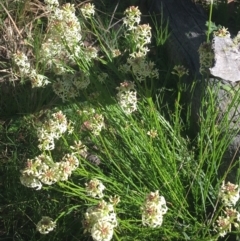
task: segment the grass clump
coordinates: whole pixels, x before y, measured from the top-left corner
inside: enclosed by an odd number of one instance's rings
[[[21,240],[157,240],[217,240],[231,233],[239,234],[239,216],[237,202],[239,198],[238,174],[232,184],[226,179],[234,164],[230,163],[227,169],[222,173],[221,168],[223,157],[235,133],[229,124],[229,111],[220,119],[216,112],[217,100],[217,90],[209,88],[202,100],[202,105],[199,114],[198,132],[192,141],[187,136],[189,115],[182,112],[187,111],[181,104],[185,88],[182,83],[189,71],[182,66],[172,67],[172,74],[158,69],[154,58],[150,58],[152,33],[149,24],[140,24],[141,13],[138,7],[131,6],[126,9],[121,20],[114,15],[104,18],[91,3],[81,4],[79,9],[69,3],[61,5],[56,1],[47,0],[43,3],[38,3],[39,12],[24,11],[23,5],[32,3],[12,3],[17,11],[16,16],[23,21],[23,16],[33,17],[30,35],[28,26],[21,31],[30,42],[22,49],[9,47],[11,63],[6,63],[11,74],[16,80],[12,83],[21,90],[14,95],[16,100],[7,118],[2,118],[1,135],[1,168],[4,172],[1,182],[1,235],[5,238]],[[167,26],[161,25],[160,32],[156,33],[158,45],[164,45],[168,34]],[[178,82],[176,91],[169,90],[158,82],[164,83],[168,77]],[[236,93],[228,109],[232,108],[240,95]],[[168,105],[165,101],[166,97],[173,102]],[[18,115],[10,118],[11,111]],[[1,101],[3,107],[6,96]],[[29,89],[30,95],[24,95]],[[10,11],[5,11],[6,17]]]

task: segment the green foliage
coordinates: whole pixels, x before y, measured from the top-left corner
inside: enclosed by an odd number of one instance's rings
[[[154,63],[164,62],[164,52],[159,51],[157,55],[151,54],[151,44],[143,44],[139,47],[126,25],[122,24],[122,13],[127,6],[123,4],[115,5],[100,1],[96,4],[98,11],[95,16],[85,20],[80,12],[77,16],[81,20],[82,38],[98,49],[98,56],[89,62],[84,47],[77,57],[64,38],[62,42],[66,51],[74,56],[71,63],[61,59],[69,73],[58,74],[42,60],[41,49],[46,37],[45,32],[48,28],[46,19],[36,15],[33,24],[33,39],[29,39],[34,55],[31,63],[39,73],[46,75],[54,83],[61,77],[66,85],[71,84],[71,77],[81,73],[80,78],[89,77],[90,85],[85,89],[79,90],[80,97],[66,99],[64,103],[52,90],[51,85],[44,88],[31,88],[29,82],[24,79],[25,85],[14,81],[15,86],[9,83],[1,86],[0,108],[1,114],[0,125],[0,169],[2,173],[0,180],[0,239],[25,240],[90,240],[91,232],[87,232],[86,211],[101,201],[91,196],[85,188],[91,179],[98,179],[105,187],[103,200],[107,202],[113,195],[119,197],[120,201],[114,208],[118,224],[114,229],[113,240],[202,240],[219,240],[220,233],[216,225],[219,215],[223,215],[224,208],[219,197],[219,191],[223,182],[238,163],[229,163],[226,168],[222,169],[222,160],[231,140],[236,134],[236,130],[231,128],[229,120],[231,109],[240,100],[238,91],[220,121],[216,110],[218,89],[209,88],[203,97],[199,114],[198,123],[192,123],[188,105],[182,103],[186,88],[183,81],[188,73],[182,66],[168,66],[160,71],[160,75],[149,75],[142,81],[138,79],[143,68],[152,73],[165,63],[150,67]],[[45,185],[40,174],[39,179],[43,184],[42,190],[36,190],[23,186],[19,180],[26,168],[26,162],[35,158],[42,154],[49,157],[52,161],[48,166],[53,166],[71,152],[79,161],[78,167],[68,175],[65,181],[61,180],[51,185]],[[149,193],[158,191],[166,201],[167,211],[162,218],[162,222],[157,228],[144,226],[142,222],[143,203]],[[54,137],[55,149],[41,150],[37,147],[41,141],[54,134],[52,130],[57,121],[51,123],[52,113],[61,112],[74,129],[66,133]],[[169,36],[168,23],[157,22],[157,16],[152,16],[154,35],[153,42],[159,47],[164,46]],[[49,216],[57,223],[56,229],[44,236],[36,231],[36,225],[43,216]],[[14,3],[15,13],[20,25],[25,24],[25,13],[30,19],[35,17],[26,13],[26,3]],[[133,103],[128,103],[127,107],[121,106],[121,94],[127,94],[137,101],[136,110]],[[166,82],[169,78],[177,83],[174,90],[168,90]],[[140,51],[150,45],[150,53],[147,57]],[[128,64],[128,71],[119,71],[122,64]],[[197,130],[190,140],[190,125]],[[13,72],[16,66],[11,63],[2,63],[7,69],[10,64]],[[98,81],[102,73],[108,74],[103,82]],[[119,49],[122,54],[115,57],[112,50]],[[208,33],[214,31],[216,26],[211,23]],[[198,87],[197,81],[193,81],[192,91]],[[236,173],[234,182],[238,183],[240,175]],[[81,142],[81,148],[76,150],[76,144]],[[142,53],[134,59],[131,54]],[[240,230],[233,228],[233,233],[238,234]],[[6,15],[0,7],[0,16]]]

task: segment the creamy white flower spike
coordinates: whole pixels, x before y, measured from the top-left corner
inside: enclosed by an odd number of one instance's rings
[[[30,79],[32,86],[32,88],[39,87],[43,87],[48,84],[50,83],[50,82],[47,77],[38,73],[37,72],[31,65],[29,60],[26,54],[18,51],[17,53],[13,54],[13,59],[15,63],[18,67],[19,71],[20,74],[22,79]]]
[[[95,8],[94,4],[88,3],[87,3],[83,5],[80,10],[81,10],[82,13],[84,17],[85,18],[87,19],[92,17],[95,13]]]
[[[128,30],[132,30],[136,28],[136,24],[138,25],[140,23],[141,17],[140,18],[141,14],[141,13],[139,9],[137,8],[139,7],[131,6],[125,10],[124,14],[125,16],[123,20],[124,25],[126,25],[128,29]]]
[[[134,83],[130,81],[125,81],[120,84],[120,87],[115,88],[118,90],[117,97],[118,102],[123,111],[127,114],[131,114],[133,112],[137,110],[137,91],[136,91]]]
[[[49,29],[47,37],[45,42],[43,43],[41,51],[41,61],[47,64],[47,67],[52,68],[58,74],[62,74],[68,71],[67,64],[75,62],[74,57],[81,55],[81,48],[77,48],[83,45],[82,41],[81,28],[80,23],[75,13],[75,8],[73,4],[68,3],[59,8],[58,6],[54,7],[50,4],[49,11],[48,19],[49,25]]]

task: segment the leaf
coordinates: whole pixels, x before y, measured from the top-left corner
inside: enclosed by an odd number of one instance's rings
[[[212,46],[214,52],[215,60],[215,64],[213,68],[210,68],[210,72],[213,76],[218,77],[222,79],[234,82],[240,81],[240,42],[233,41],[233,39],[231,39],[230,35],[228,35],[223,37],[215,36],[214,35]],[[240,33],[239,31],[238,36]]]
[[[208,29],[210,23],[210,29],[209,30],[211,34],[213,31],[219,30],[217,29],[221,28],[221,25],[218,25],[218,26],[213,22],[209,21],[211,22],[208,21],[207,20],[205,25]]]

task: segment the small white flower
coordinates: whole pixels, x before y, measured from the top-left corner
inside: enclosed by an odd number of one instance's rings
[[[189,75],[189,73],[188,69],[187,69],[182,65],[175,65],[172,72],[171,73],[178,76],[180,78],[185,75]]]
[[[40,143],[38,146],[40,150],[50,150],[54,149],[55,145],[54,144],[54,139],[58,139],[68,130],[69,126],[69,124],[66,117],[62,112],[63,111],[59,111],[55,113],[54,113],[50,116],[48,116],[48,119],[37,128],[37,132],[38,140]]]
[[[64,181],[68,180],[69,176],[71,176],[73,168],[72,170],[72,168],[68,162],[64,161],[60,161],[59,164],[58,171],[59,175],[59,179],[60,181]]]
[[[112,239],[113,235],[113,230],[114,228],[111,223],[103,220],[98,220],[93,226],[91,230],[91,235],[94,241],[110,241]]]
[[[214,33],[215,36],[222,37],[230,36],[230,34],[228,30],[228,28],[222,27],[220,28],[216,31]]]
[[[100,83],[104,83],[109,76],[107,73],[101,72],[103,73],[101,73],[97,76],[98,80]]]
[[[142,210],[142,222],[144,226],[148,226],[153,228],[161,226],[163,221],[163,215],[167,213],[168,208],[167,208],[165,199],[163,196],[159,196],[159,191],[157,190],[156,192],[152,192],[149,194],[147,196],[143,205]]]
[[[157,205],[153,203],[148,203],[148,205],[144,206],[142,216],[142,223],[144,226],[148,226],[153,228],[161,226],[163,221],[163,214],[159,209],[158,205]]]
[[[39,180],[39,179],[32,175],[30,175],[22,173],[22,175],[20,177],[21,184],[27,187],[37,189],[35,190],[40,190],[42,188],[42,184]]]
[[[135,52],[131,54],[130,53],[130,58],[127,59],[127,63],[129,66],[129,71],[133,73],[135,78],[140,82],[147,80],[148,78],[153,79],[158,79],[159,77],[158,69],[156,68],[154,63],[150,61],[147,61],[146,59],[141,52]]]
[[[135,44],[136,42],[136,47],[139,48],[140,48],[149,43],[151,43],[151,36],[152,36],[151,32],[151,28],[148,24],[144,24],[142,25],[138,25],[134,31],[133,33],[134,39]]]
[[[85,75],[82,75],[81,78],[77,79],[79,78],[75,78],[72,82],[73,85],[79,90],[86,89],[90,83],[90,79],[89,76]]]
[[[226,207],[227,206],[235,206],[240,197],[239,193],[239,189],[238,185],[233,184],[229,182],[226,185],[224,181],[223,182],[221,188],[219,192],[219,196]]]
[[[109,198],[110,204],[111,202],[114,206],[117,205],[120,201],[120,197],[115,195],[114,196],[110,196]]]
[[[117,57],[121,55],[121,51],[118,49],[114,49],[113,51],[112,49],[112,54],[113,58]]]
[[[86,190],[88,194],[89,195],[96,198],[102,198],[104,196],[103,191],[105,188],[105,187],[100,180],[96,179],[92,179],[91,181],[90,179],[90,182],[85,184],[86,186]]]
[[[58,0],[44,0],[45,4],[52,5],[59,6],[59,4]]]
[[[67,154],[63,157],[62,161],[65,161],[69,166],[72,171],[74,171],[79,165],[79,161],[77,157],[73,154]]]
[[[124,19],[123,20],[124,25],[126,25],[129,31],[130,29],[130,31],[136,28],[135,24],[139,24],[141,19],[141,13],[139,9],[137,8],[139,7],[131,6],[130,7],[126,9],[124,13],[125,15]]]
[[[148,135],[152,138],[156,138],[158,135],[157,130],[153,129],[151,129],[151,130],[147,132],[147,136]]]
[[[31,79],[32,88],[39,87],[43,87],[48,84],[50,83],[50,82],[46,76],[39,74],[38,75],[35,69],[34,69],[32,70],[31,71],[29,75],[30,81]]]
[[[30,73],[31,69],[30,63],[27,56],[22,52],[18,52],[14,54],[13,55],[13,59],[15,63],[19,68],[19,70],[22,75],[26,77],[29,73]]]
[[[59,180],[59,163],[54,163],[51,167],[44,163],[43,162],[42,167],[43,170],[39,178],[41,182],[47,185],[51,185],[55,183]]]
[[[88,154],[87,148],[86,145],[84,145],[80,140],[78,141],[74,141],[74,146],[70,146],[71,150],[72,148],[77,153],[84,158],[86,158]]]
[[[88,208],[85,214],[85,218],[83,222],[83,223],[85,230],[91,233],[93,240],[98,241],[107,241],[112,239],[113,232],[114,226],[115,228],[118,224],[115,211],[114,210],[113,204],[105,202],[106,201],[102,200],[98,203],[98,205]],[[119,198],[116,197],[117,199],[119,202]]]
[[[84,56],[85,60],[89,61],[98,57],[97,56],[98,51],[95,47],[89,46],[90,47],[86,47],[82,50],[84,50]]]
[[[91,122],[91,132],[96,136],[100,134],[101,130],[105,127],[104,118],[102,114],[96,114],[92,117]]]
[[[226,208],[226,210],[224,212],[227,218],[229,218],[231,223],[237,228],[239,227],[240,218],[240,214],[236,209],[230,208]]]
[[[52,69],[57,74],[62,74],[70,71],[67,66],[75,63],[76,56],[79,56],[82,48],[78,46],[83,46],[80,23],[75,13],[75,8],[73,4],[66,3],[60,9],[57,2],[53,0],[46,0],[47,4],[48,2],[47,9],[49,10],[48,21],[48,32],[46,40],[42,45],[41,57],[41,61],[48,67]],[[67,43],[67,48],[65,47]]]
[[[214,231],[218,233],[219,233],[220,237],[224,237],[228,232],[231,232],[231,222],[229,218],[230,217],[227,217],[219,216],[217,220],[215,225],[214,226]]]
[[[130,114],[135,111],[137,110],[137,93],[135,89],[134,83],[125,81],[126,82],[121,83],[119,88],[118,86],[116,89],[118,90],[117,97],[118,102],[122,109],[126,114]]]
[[[40,142],[41,140],[41,142],[38,146],[39,149],[42,150],[53,150],[55,147],[54,138],[50,138],[50,135],[49,138],[44,140],[39,139]]]
[[[36,160],[28,159],[26,164],[26,168],[20,172],[24,173],[23,174],[31,175],[37,177],[41,174],[41,169],[42,161],[39,159]]]
[[[47,216],[43,216],[41,220],[37,223],[37,227],[36,225],[37,231],[38,231],[42,234],[47,234],[51,231],[56,227],[56,222],[52,221],[52,218],[51,218]]]
[[[95,7],[94,5],[90,3],[87,3],[83,5],[84,6],[80,8],[82,9],[80,9],[84,17],[84,18],[88,19],[86,18],[91,18],[95,13]]]

